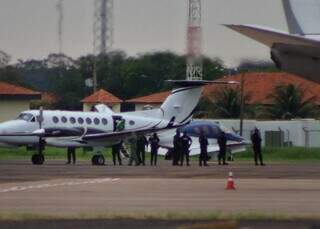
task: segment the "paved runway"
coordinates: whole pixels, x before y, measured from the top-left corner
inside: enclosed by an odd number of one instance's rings
[[[320,167],[316,164],[292,165],[276,164],[263,167],[257,167],[246,164],[240,164],[220,167],[213,165],[207,168],[200,168],[194,165],[190,167],[173,167],[165,162],[156,168],[146,167],[115,167],[111,166],[93,167],[87,164],[83,164],[72,166],[63,165],[59,162],[52,162],[43,166],[33,166],[25,162],[1,162],[0,169],[0,213],[16,212],[21,213],[35,213],[61,215],[65,216],[77,214],[95,214],[109,212],[145,212],[182,211],[199,212],[216,211],[226,213],[247,213],[288,214],[292,215],[320,217],[320,188],[319,175]],[[231,169],[235,173],[236,191],[225,191],[227,174]]]
[[[210,167],[201,167],[197,166],[197,162],[193,161],[192,167],[173,167],[169,161],[161,161],[157,167],[143,166],[115,166],[111,165],[103,166],[93,166],[87,162],[81,162],[75,165],[65,165],[63,161],[49,161],[45,164],[40,166],[31,165],[29,160],[23,161],[0,161],[0,183],[46,180],[50,179],[79,178],[102,178],[107,177],[130,178],[218,178],[225,179],[229,171],[233,171],[236,178],[250,178],[254,179],[259,178],[282,179],[320,179],[320,167],[318,163],[298,164],[270,164],[264,167],[258,166],[254,166],[253,163],[233,163],[228,166],[219,166],[215,163],[210,163]]]
[[[4,184],[0,184],[0,212],[42,213],[64,215],[89,213],[118,212],[130,212],[141,211],[145,212],[172,211],[220,211],[226,213],[243,213],[247,212],[276,214],[277,213],[285,214],[319,216],[320,195],[320,184],[317,180],[253,179],[236,179],[237,191],[228,191],[224,190],[227,181],[220,179],[164,179],[134,178],[130,179],[106,178],[98,179],[68,179]]]

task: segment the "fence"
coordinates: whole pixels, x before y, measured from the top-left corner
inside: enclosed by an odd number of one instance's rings
[[[250,141],[251,131],[256,127],[260,130],[262,139],[262,143],[264,146],[283,147],[299,146],[304,147],[320,147],[320,121],[311,119],[301,119],[303,120],[281,121],[265,121],[249,120],[245,120],[244,123],[243,137],[248,141]],[[211,121],[220,123],[227,128],[239,134],[239,120],[211,120]]]

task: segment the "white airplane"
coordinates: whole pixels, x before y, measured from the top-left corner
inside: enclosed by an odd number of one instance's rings
[[[174,89],[159,109],[122,113],[114,113],[110,110],[103,107],[98,107],[98,112],[81,112],[38,110],[25,111],[20,114],[17,119],[6,122],[0,124],[0,143],[4,146],[8,147],[13,146],[36,146],[39,152],[31,157],[33,164],[43,164],[45,159],[43,152],[45,146],[63,147],[67,148],[98,147],[104,147],[113,145],[134,135],[143,135],[175,128],[185,125],[189,122],[201,96],[203,86],[210,83],[221,84],[233,84],[238,82],[231,81],[227,82],[223,81],[170,81],[181,88]],[[96,165],[103,165],[105,160],[102,154],[93,155],[92,162]]]
[[[225,26],[259,42],[267,46],[271,49],[271,58],[279,69],[292,73],[313,81],[320,83],[320,23],[320,0],[282,0],[282,5],[283,5],[287,22],[290,33],[260,26],[254,25],[239,25],[231,24]]]

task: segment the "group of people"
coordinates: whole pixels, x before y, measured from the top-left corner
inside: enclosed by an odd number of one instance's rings
[[[185,157],[186,159],[186,165],[190,167],[189,152],[190,152],[189,149],[192,143],[192,139],[188,136],[186,132],[185,131],[181,137],[180,132],[178,128],[175,135],[174,134],[173,143],[173,161],[173,165],[176,166],[178,165],[183,166],[184,160]]]
[[[150,166],[157,166],[157,161],[159,145],[160,140],[156,132],[148,139],[142,135],[137,137],[133,136],[129,141],[131,152],[128,165],[131,166],[134,161],[136,166],[142,165],[146,165],[145,158],[146,147],[150,144],[151,152]],[[173,138],[172,162],[173,166],[183,166],[185,158],[186,160],[186,165],[190,167],[190,147],[192,144],[192,140],[185,131],[181,134],[178,128]],[[255,165],[259,165],[264,166],[261,149],[261,144],[262,140],[259,130],[255,128],[251,136],[251,138],[254,154]],[[208,151],[208,137],[201,131],[199,138],[200,151],[199,158],[199,166],[208,166],[207,160],[209,160]],[[222,131],[217,141],[219,146],[218,161],[218,165],[229,165],[226,161],[227,145],[227,138],[225,132]],[[122,166],[122,161],[120,152],[124,150],[123,145],[123,141],[120,142],[112,146],[112,156],[114,165],[118,164]],[[76,159],[75,154],[75,148],[68,148],[68,160],[67,164],[70,164],[72,159],[74,164]]]
[[[150,143],[151,151],[151,163],[150,161],[151,166],[156,166],[157,164],[157,160],[159,144],[160,140],[156,132],[148,139],[148,141],[146,137],[142,135],[137,137],[133,136],[133,137],[129,139],[130,149],[131,147],[131,152],[128,165],[132,166],[134,161],[136,166],[142,165],[146,165],[145,160],[145,156],[146,148]],[[119,165],[122,165],[121,157],[120,155],[120,151],[123,150],[123,143],[121,140],[121,142],[113,146],[112,149],[113,164],[116,165],[117,158],[118,160]]]

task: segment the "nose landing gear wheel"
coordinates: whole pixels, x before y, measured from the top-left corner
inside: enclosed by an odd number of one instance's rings
[[[32,163],[35,165],[42,165],[44,163],[45,159],[43,155],[38,154],[34,154],[31,159]]]
[[[91,162],[92,160],[92,165],[97,165],[101,166],[105,164],[105,159],[103,155],[95,155],[93,156]]]

